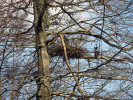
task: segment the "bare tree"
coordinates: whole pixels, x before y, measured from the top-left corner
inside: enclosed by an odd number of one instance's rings
[[[133,87],[132,83],[133,81],[132,75],[133,67],[133,41],[132,28],[133,24],[132,13],[132,0],[124,0],[120,1],[114,0],[32,0],[2,0],[0,3],[0,33],[0,66],[0,90],[1,98],[5,100],[52,100],[88,100],[92,99],[96,100],[100,100],[133,99],[132,89]]]

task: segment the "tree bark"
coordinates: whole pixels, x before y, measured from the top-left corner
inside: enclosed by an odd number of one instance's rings
[[[50,94],[51,96],[50,87],[50,79],[49,62],[49,56],[47,50],[47,46],[46,42],[47,38],[46,29],[48,25],[48,14],[49,16],[48,9],[48,0],[34,0],[34,20],[35,24],[36,40],[36,46],[38,61],[38,84],[37,82],[38,87],[37,96],[37,100],[50,100]]]

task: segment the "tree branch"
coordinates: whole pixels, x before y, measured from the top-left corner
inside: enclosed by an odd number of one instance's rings
[[[62,44],[64,48],[64,53],[67,65],[69,68],[73,76],[78,87],[79,91],[82,95],[85,95],[81,88],[80,87],[78,80],[75,75],[73,71],[71,66],[70,65],[67,57],[66,48],[63,37],[61,34],[60,36],[62,43]]]

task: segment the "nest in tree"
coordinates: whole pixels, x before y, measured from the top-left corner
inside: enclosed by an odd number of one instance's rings
[[[66,50],[68,59],[73,58],[84,58],[87,54],[88,56],[87,51],[87,50],[81,47],[70,46],[66,46]],[[50,47],[49,45],[48,52],[51,57],[60,56],[64,58],[65,58],[64,53],[64,49],[62,45],[51,45]]]

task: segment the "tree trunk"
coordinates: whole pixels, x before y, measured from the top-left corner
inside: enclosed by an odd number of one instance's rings
[[[38,87],[37,96],[37,100],[50,100],[50,94],[51,96],[50,87],[50,79],[49,62],[49,56],[47,50],[47,46],[46,42],[47,36],[46,31],[45,31],[48,25],[48,10],[47,5],[48,7],[48,0],[34,0],[34,19],[35,25],[36,39],[36,43],[37,47],[36,47],[38,59],[38,84],[37,82]]]

